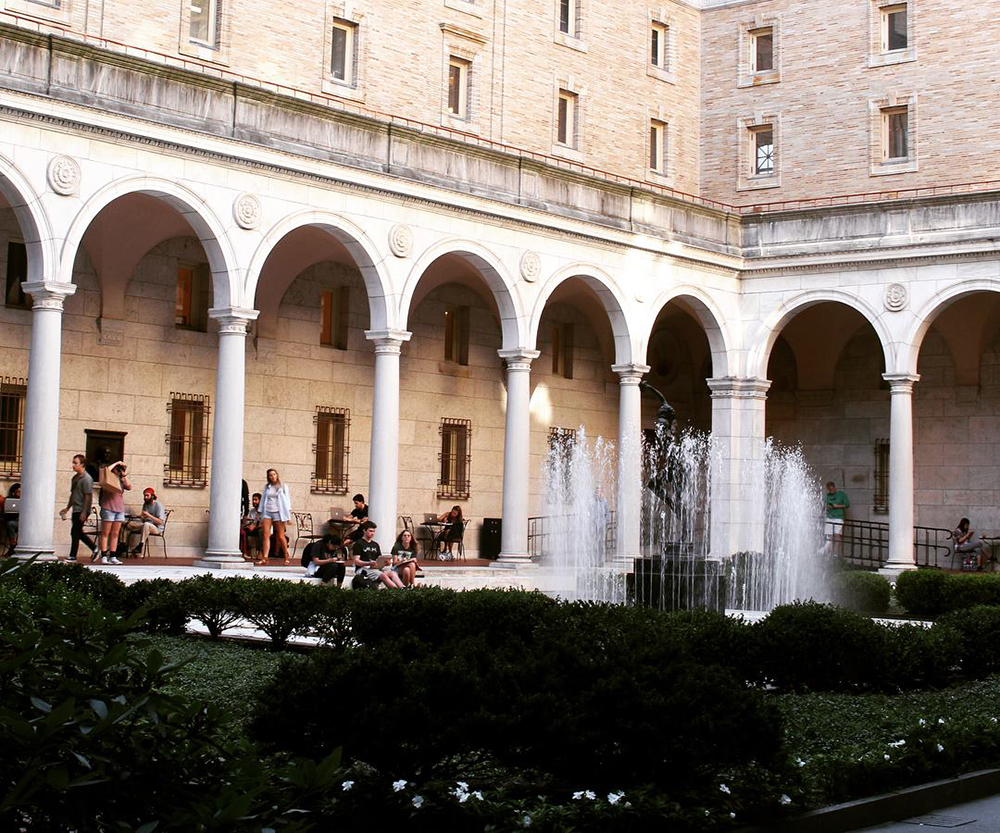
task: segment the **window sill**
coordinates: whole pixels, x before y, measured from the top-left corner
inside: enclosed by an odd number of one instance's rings
[[[750,74],[741,78],[738,84],[739,88],[748,88],[780,83],[780,70],[769,70],[769,71]]]
[[[444,0],[444,6],[450,9],[456,10],[479,18],[483,18],[483,10],[470,0]]]
[[[178,48],[178,53],[188,57],[192,57],[205,62],[225,66],[229,65],[228,51],[220,47],[210,47],[210,46],[189,41],[182,41]]]
[[[677,84],[676,72],[651,64],[647,64],[647,68],[646,72],[647,76],[672,84]]]
[[[446,375],[459,378],[471,378],[471,370],[469,365],[461,365],[456,362],[448,361],[443,361],[438,363],[438,373],[442,375]]]
[[[653,183],[657,185],[669,188],[673,188],[674,184],[672,175],[666,172],[655,171],[650,169],[646,173],[646,181]]]
[[[877,53],[869,55],[868,67],[873,68],[916,61],[916,52],[915,48],[911,47],[903,50],[898,50],[891,52]]]
[[[918,171],[918,164],[916,159],[910,159],[908,158],[897,162],[887,162],[873,163],[870,167],[870,176],[888,176]]]
[[[579,38],[571,36],[565,33],[557,31],[554,35],[554,43],[585,53],[589,51],[587,44]]]
[[[336,97],[360,102],[364,102],[365,98],[364,90],[357,84],[349,84],[331,79],[328,77],[323,79],[321,86],[322,92]]]
[[[61,8],[46,7],[26,0],[6,0],[3,5],[4,10],[45,22],[52,22],[70,25],[72,21],[72,11],[70,3],[64,3]]]
[[[473,121],[453,115],[447,112],[442,114],[440,122],[442,126],[465,134],[478,135],[478,129]]]
[[[737,191],[746,191],[778,188],[781,184],[780,175],[768,175],[770,176],[750,177],[746,177],[737,185]]]
[[[582,164],[585,159],[585,154],[579,149],[560,144],[553,144],[551,151],[551,155],[555,157],[577,162]]]

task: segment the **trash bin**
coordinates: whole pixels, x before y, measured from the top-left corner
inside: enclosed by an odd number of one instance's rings
[[[499,557],[501,546],[501,537],[502,519],[498,518],[484,518],[480,534],[479,545],[479,557],[487,559],[495,559]]]

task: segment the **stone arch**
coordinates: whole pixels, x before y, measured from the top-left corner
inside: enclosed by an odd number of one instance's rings
[[[885,367],[889,372],[894,366],[894,356],[893,339],[883,320],[872,306],[858,296],[839,289],[823,289],[803,292],[786,301],[768,315],[764,321],[760,332],[750,347],[747,363],[748,375],[761,379],[766,378],[768,361],[774,343],[784,327],[795,315],[807,308],[823,302],[841,303],[860,313],[875,331],[882,349]]]
[[[74,263],[84,236],[98,214],[115,200],[130,194],[144,194],[164,201],[178,212],[188,222],[204,248],[212,273],[214,305],[219,308],[246,306],[239,267],[224,226],[204,199],[188,188],[175,182],[148,176],[130,176],[115,181],[103,187],[89,198],[74,218],[64,241],[58,268],[59,281],[72,283]]]
[[[593,290],[607,313],[613,334],[615,347],[615,364],[622,365],[632,364],[636,361],[633,347],[632,336],[624,310],[626,305],[622,291],[608,275],[598,268],[586,264],[578,263],[563,267],[548,278],[537,297],[532,311],[528,333],[528,343],[532,348],[536,344],[541,320],[546,304],[553,293],[563,282],[572,278],[578,278]]]
[[[399,309],[400,329],[406,329],[416,288],[428,268],[439,259],[447,255],[456,255],[468,262],[481,276],[492,293],[499,311],[502,336],[502,345],[505,350],[516,349],[524,346],[521,329],[522,315],[517,302],[513,283],[503,265],[495,255],[480,244],[464,239],[451,239],[438,242],[425,250],[417,260],[406,279],[400,300]]]
[[[358,225],[335,213],[316,210],[304,210],[282,219],[267,232],[254,253],[247,272],[243,296],[249,305],[255,305],[260,276],[268,258],[279,242],[292,232],[308,226],[319,228],[328,233],[348,251],[362,276],[368,296],[371,330],[393,329],[392,307],[388,299],[392,296],[391,286],[382,266],[382,257],[369,237]]]
[[[914,320],[904,336],[900,348],[901,372],[916,374],[919,356],[925,336],[939,314],[951,304],[960,298],[979,292],[1000,293],[1000,279],[978,278],[957,282],[936,293],[922,305],[919,311],[915,312]]]
[[[54,247],[54,236],[47,216],[43,209],[39,198],[26,178],[8,158],[0,154],[0,192],[13,211],[23,236],[28,258],[28,280],[33,283],[52,277],[58,257]]]
[[[651,316],[644,330],[639,356],[645,357],[657,318],[665,306],[673,301],[681,300],[690,306],[706,335],[712,355],[712,373],[717,378],[735,375],[735,364],[730,357],[730,346],[733,342],[732,336],[728,331],[727,319],[717,303],[712,297],[700,289],[689,285],[681,285],[667,290],[656,298],[651,308]]]

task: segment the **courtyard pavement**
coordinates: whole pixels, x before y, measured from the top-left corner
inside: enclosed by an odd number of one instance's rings
[[[914,833],[915,829],[922,827],[926,829],[956,829],[962,831],[981,833],[997,833],[1000,829],[1000,797],[996,795],[952,806],[924,815],[896,822],[892,822],[872,827],[857,829],[865,833]]]

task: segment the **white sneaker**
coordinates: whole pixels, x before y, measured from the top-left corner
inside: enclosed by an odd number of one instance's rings
[[[110,564],[111,562],[108,556],[102,556],[100,559],[100,563],[103,564]]]
[[[123,562],[119,560],[116,556],[112,556],[110,560],[110,563],[114,565],[121,565]]]

